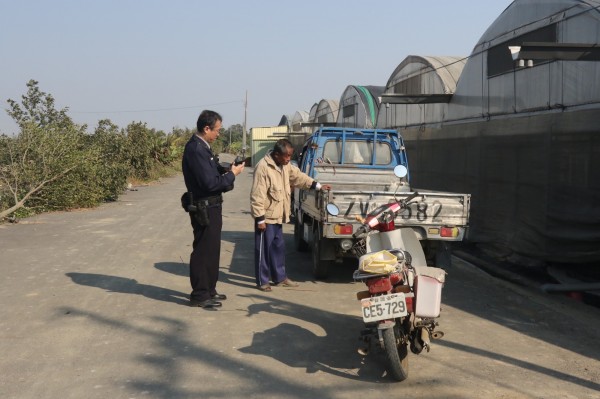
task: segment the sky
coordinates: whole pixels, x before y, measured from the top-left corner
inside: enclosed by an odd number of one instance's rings
[[[68,107],[68,114],[77,124],[87,124],[91,133],[101,119],[108,119],[123,128],[132,122],[145,122],[148,127],[169,132],[174,128],[193,128],[201,109],[211,109],[221,113],[225,127],[246,122],[246,128],[277,125],[283,115],[293,116],[296,111],[308,111],[322,99],[338,100],[348,85],[369,85],[384,86],[396,67],[409,55],[434,56],[468,56],[483,33],[512,1],[506,0],[382,0],[371,2],[359,0],[96,0],[0,0],[0,133],[12,135],[18,132],[16,125],[6,112],[8,98],[19,102],[27,90],[26,83],[32,79],[38,81],[40,90],[53,96],[59,109]]]

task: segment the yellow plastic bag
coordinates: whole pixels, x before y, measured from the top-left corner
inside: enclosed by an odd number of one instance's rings
[[[376,252],[368,253],[360,257],[359,262],[359,269],[364,272],[368,273],[379,274],[391,273],[396,269],[397,257],[391,253],[385,250]]]

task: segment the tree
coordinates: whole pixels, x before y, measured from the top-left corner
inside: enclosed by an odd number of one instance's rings
[[[53,97],[39,89],[37,80],[30,80],[27,84],[27,92],[19,103],[11,99],[7,100],[10,106],[8,113],[18,125],[20,131],[13,137],[0,134],[0,219],[14,213],[20,216],[43,211],[95,206],[104,201],[117,199],[124,189],[128,179],[150,180],[170,174],[181,166],[181,157],[185,144],[193,132],[189,129],[174,129],[169,135],[162,131],[149,128],[142,122],[131,123],[125,129],[121,129],[109,120],[100,120],[93,134],[87,134],[86,127],[75,124],[67,114],[68,108],[57,110]]]
[[[183,129],[174,127],[168,137],[168,142],[170,150],[171,155],[174,163],[180,165],[185,146],[187,142],[194,133],[192,129],[187,128]]]
[[[79,151],[82,141],[82,133],[74,125],[67,129],[59,129],[54,126],[41,127],[33,122],[21,124],[21,130],[18,136],[13,138],[5,135],[0,137],[0,179],[2,191],[10,195],[9,205],[8,209],[0,211],[0,219],[23,207],[27,201],[31,199],[49,184],[61,178],[71,172],[82,162],[83,154]]]
[[[23,207],[26,201],[30,200],[49,184],[63,177],[80,165],[85,156],[82,150],[85,126],[77,126],[67,115],[67,109],[56,110],[52,96],[39,90],[37,81],[31,80],[27,83],[28,91],[22,98],[21,106],[13,100],[8,100],[11,109],[7,112],[19,126],[20,132],[16,137],[0,136],[0,196],[6,198],[7,209],[0,210],[0,219]]]
[[[41,127],[53,125],[57,127],[67,127],[73,125],[73,121],[67,116],[68,107],[61,110],[56,110],[54,98],[51,95],[41,91],[38,86],[39,81],[31,80],[26,85],[28,89],[27,94],[22,96],[21,106],[15,101],[11,99],[7,100],[11,109],[7,112],[19,126],[23,129],[26,125],[31,124]]]
[[[136,178],[144,180],[150,178],[153,166],[153,151],[154,145],[152,141],[152,133],[145,123],[138,122],[128,124],[125,130],[126,131],[130,170],[130,175]]]
[[[213,146],[214,148],[215,144],[220,149],[214,152],[226,152],[234,154],[238,153],[241,149],[242,144],[243,128],[241,124],[236,124],[231,126],[226,129],[222,129],[218,138]]]
[[[180,157],[182,152],[178,147],[180,146],[179,139],[175,134],[167,134],[160,130],[148,128],[145,123],[139,122],[128,124],[125,130],[127,137],[130,171],[130,176],[143,180],[147,180],[152,179],[164,174],[165,167],[169,167],[175,163],[180,163]]]
[[[105,119],[99,121],[94,133],[89,139],[90,141],[89,145],[94,154],[92,158],[99,160],[93,166],[94,189],[100,190],[99,197],[101,201],[115,201],[124,190],[127,184],[127,179],[129,171],[127,139],[125,133],[109,120]]]

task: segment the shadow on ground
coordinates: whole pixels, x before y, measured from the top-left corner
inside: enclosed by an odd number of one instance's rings
[[[114,292],[128,294],[140,295],[151,299],[184,305],[188,305],[188,295],[178,291],[146,284],[140,284],[134,279],[100,274],[86,273],[78,273],[73,272],[65,274],[77,284],[103,289],[109,292]]]
[[[187,277],[189,278],[189,263],[173,262],[159,262],[155,264],[155,268],[162,271],[178,276]]]

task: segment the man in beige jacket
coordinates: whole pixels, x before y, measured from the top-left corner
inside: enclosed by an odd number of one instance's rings
[[[320,184],[294,166],[289,163],[293,152],[292,144],[286,139],[281,139],[276,142],[272,151],[256,164],[250,199],[252,216],[255,220],[255,273],[257,285],[260,290],[267,292],[271,291],[270,280],[276,285],[287,287],[295,287],[299,285],[288,278],[285,269],[285,248],[281,224],[289,221],[291,206],[291,187],[297,187],[301,189],[331,190],[330,185]]]

